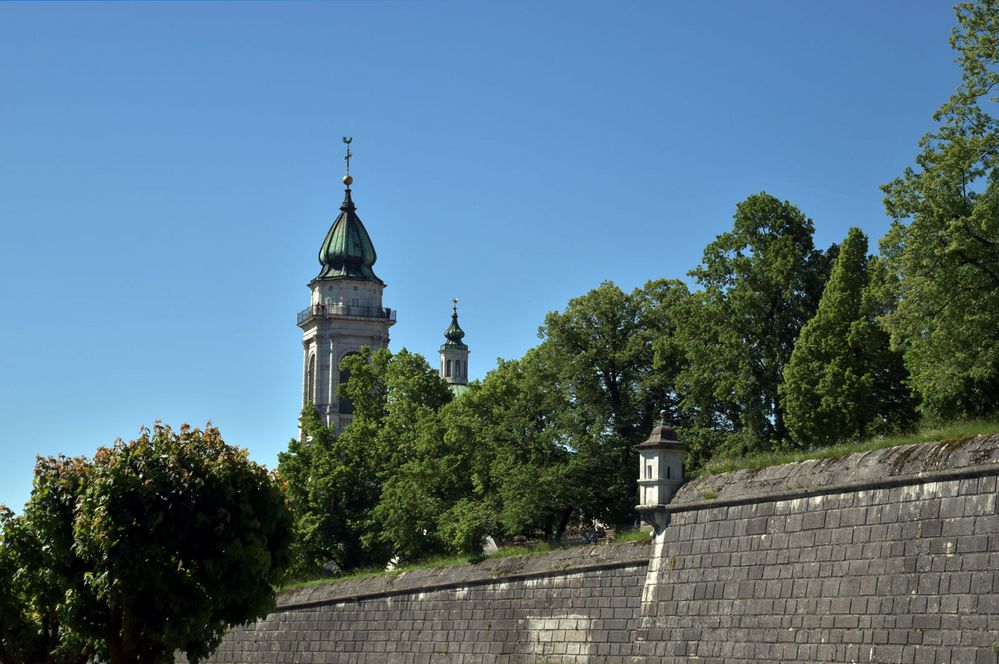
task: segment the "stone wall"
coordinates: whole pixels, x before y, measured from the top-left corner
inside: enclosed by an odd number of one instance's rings
[[[629,662],[651,547],[647,542],[563,550],[525,557],[490,560],[474,565],[411,572],[326,585],[281,594],[277,611],[253,625],[229,633],[212,661],[240,663],[315,663],[428,664],[432,662],[474,663]]]
[[[709,477],[685,484],[669,506],[670,524],[654,543],[600,546],[333,584],[282,594],[277,612],[252,626],[231,631],[213,660],[221,662],[527,664],[560,663],[741,664],[771,662],[841,662],[999,664],[999,512],[996,505],[999,435],[904,447]]]
[[[996,508],[999,437],[981,437],[969,440],[886,449],[835,459],[806,462],[706,478],[685,484],[670,506],[671,522],[656,545],[644,593],[636,653],[658,663],[847,662],[995,664],[999,659],[999,518]]]

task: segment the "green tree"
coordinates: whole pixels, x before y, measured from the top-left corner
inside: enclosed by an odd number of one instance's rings
[[[172,661],[174,651],[183,651],[194,663],[209,656],[229,627],[265,616],[274,605],[272,585],[287,565],[292,523],[282,494],[263,467],[248,460],[246,451],[225,444],[217,428],[196,429],[185,425],[178,432],[158,424],[133,441],[97,450],[78,499],[74,527],[74,550],[87,563],[86,585],[105,609],[103,622],[88,636],[104,645],[100,656],[113,664],[128,662],[158,663]]]
[[[419,559],[442,551],[447,548],[438,535],[438,521],[454,499],[454,487],[465,484],[461,475],[464,460],[458,450],[451,449],[442,444],[443,432],[437,410],[428,410],[415,415],[409,430],[395,434],[405,448],[393,455],[398,463],[383,472],[383,483],[378,503],[374,510],[374,520],[379,526],[378,534],[381,540],[389,544],[393,553],[405,560]]]
[[[382,565],[395,553],[412,559],[441,549],[435,534],[437,518],[445,508],[429,489],[431,480],[450,472],[429,450],[439,450],[437,412],[453,398],[449,388],[423,357],[403,349],[395,354],[386,349],[374,351],[363,346],[360,353],[343,358],[340,369],[351,372],[347,384],[339,386],[340,396],[349,397],[354,405],[353,421],[336,437],[311,406],[302,415],[303,440],[291,440],[288,451],[279,455],[279,473],[285,483],[295,518],[301,573],[312,572],[332,561],[339,570]]]
[[[999,99],[999,45],[999,3],[995,0],[959,3],[956,8],[958,23],[950,37],[962,70],[962,81],[950,99],[934,114],[936,128],[922,137],[915,167],[907,167],[902,176],[884,185],[886,210],[895,221],[880,246],[891,270],[897,275],[896,308],[884,318],[894,347],[903,352],[914,390],[921,396],[924,409],[939,417],[986,414],[999,407],[999,134],[999,121],[994,110]]]
[[[344,439],[337,438],[333,429],[326,426],[313,406],[307,405],[300,416],[301,438],[291,440],[287,451],[280,453],[277,474],[281,478],[294,519],[295,549],[293,574],[303,577],[314,575],[332,562],[340,571],[365,564],[371,552],[361,543],[368,528],[367,515],[378,499],[379,484],[372,464],[376,461],[363,446],[354,444],[361,436],[356,433]],[[363,421],[357,427],[373,428]]]
[[[382,396],[372,410],[382,416],[376,421],[363,409],[355,412],[355,419],[343,433],[346,438],[356,437],[354,444],[377,456],[373,466],[379,486],[378,502],[372,508],[366,541],[369,547],[381,546],[409,560],[437,552],[440,547],[435,535],[436,521],[441,510],[439,501],[426,486],[427,473],[453,472],[430,460],[428,451],[436,448],[439,437],[438,411],[454,397],[449,387],[423,357],[404,348],[394,355],[383,349],[374,353],[375,358],[387,356],[385,361],[372,362],[369,366],[382,368],[379,373],[360,374],[356,380],[352,368],[363,361],[363,357],[352,357],[351,378],[345,389],[352,393],[375,393]],[[363,429],[354,426],[369,422],[375,426]]]
[[[704,289],[686,301],[684,323],[676,332],[687,364],[676,381],[684,395],[684,406],[696,421],[697,455],[706,459],[720,443],[728,453],[745,453],[790,443],[779,393],[783,373],[802,325],[813,315],[835,250],[825,253],[813,248],[813,224],[793,205],[762,192],[738,203],[732,230],[721,235],[705,249],[701,265],[690,273]]]
[[[39,459],[32,496],[21,517],[4,514],[0,568],[7,597],[0,605],[3,619],[0,636],[6,662],[76,662],[88,657],[113,664],[132,662],[155,664],[173,661],[173,652],[183,651],[193,663],[208,657],[229,627],[266,615],[275,602],[271,584],[285,568],[291,535],[290,518],[281,493],[263,467],[249,461],[245,451],[226,445],[215,427],[199,430],[184,426],[178,432],[159,424],[133,441],[100,449],[93,459]]]
[[[0,664],[82,664],[91,658],[96,649],[79,633],[98,623],[103,610],[84,584],[84,575],[89,569],[73,550],[73,518],[77,498],[88,468],[83,458],[38,458],[32,495],[20,516],[0,505],[0,601]]]
[[[286,486],[294,517],[298,546],[298,574],[312,574],[332,562],[338,571],[383,565],[396,553],[412,559],[440,549],[432,533],[440,510],[434,501],[425,500],[427,483],[417,462],[421,451],[433,446],[422,439],[433,433],[420,433],[428,426],[432,431],[437,410],[451,399],[451,391],[421,356],[403,349],[395,354],[386,349],[374,351],[363,346],[360,353],[344,357],[340,369],[351,372],[348,382],[339,387],[341,397],[349,397],[354,405],[353,421],[337,436],[332,428],[325,426],[316,410],[308,405],[301,416],[302,440],[292,440],[287,451],[279,455],[278,472]]]
[[[540,530],[548,539],[559,539],[574,516],[594,512],[596,495],[589,492],[593,484],[583,473],[567,422],[572,417],[547,355],[542,348],[535,348],[519,360],[501,362],[483,381],[481,387],[462,398],[448,414],[449,441],[468,440],[473,495],[479,503],[481,520],[496,524],[492,534],[533,535]]]
[[[877,280],[872,285],[871,274],[877,261],[867,255],[868,239],[858,228],[851,228],[840,249],[815,315],[802,329],[785,370],[781,392],[786,408],[788,426],[793,436],[805,445],[826,445],[850,438],[862,439],[872,433],[889,431],[910,424],[914,419],[914,405],[904,382],[907,377],[900,356],[890,350],[888,336],[879,326],[876,318],[882,313],[877,294]]]
[[[548,313],[538,335],[544,340],[537,350],[539,362],[542,358],[552,380],[552,387],[562,398],[559,426],[570,438],[577,465],[587,465],[591,480],[587,485],[596,499],[592,515],[613,524],[632,519],[637,498],[633,467],[634,447],[648,432],[657,413],[664,408],[672,412],[678,411],[678,398],[674,383],[676,366],[661,361],[658,371],[655,366],[655,344],[662,336],[675,334],[675,321],[668,313],[671,300],[686,295],[686,287],[677,281],[653,281],[627,295],[613,283],[606,282],[582,296],[572,299],[564,311]]]

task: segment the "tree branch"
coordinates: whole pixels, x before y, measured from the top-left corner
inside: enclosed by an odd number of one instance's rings
[[[970,265],[976,267],[988,275],[996,285],[999,285],[999,273],[994,272],[992,269],[982,263],[979,259],[969,256],[963,250],[956,250],[956,253],[963,259],[959,266]]]

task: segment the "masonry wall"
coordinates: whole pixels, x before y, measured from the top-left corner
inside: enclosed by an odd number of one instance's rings
[[[669,507],[670,524],[654,543],[599,546],[316,587],[281,595],[277,612],[252,626],[231,631],[213,661],[249,663],[277,662],[507,664],[648,662],[654,664],[801,662],[848,662],[964,664],[999,664],[999,512],[995,501],[999,471],[999,436],[897,448],[711,477],[685,484]]]
[[[320,586],[281,595],[277,612],[251,626],[230,632],[212,660],[217,662],[256,663],[365,663],[392,664],[466,663],[631,662],[632,637],[638,625],[639,605],[651,548],[648,542],[558,551],[535,556],[487,561],[476,565],[436,570],[419,570],[405,574]]]
[[[636,654],[658,663],[715,662],[877,662],[994,664],[999,661],[999,518],[996,507],[997,437],[888,449],[833,460],[815,461],[709,478],[685,485],[671,506],[671,523],[656,545],[644,598]]]

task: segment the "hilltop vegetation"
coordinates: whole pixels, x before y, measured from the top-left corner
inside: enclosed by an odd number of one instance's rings
[[[660,279],[627,293],[608,281],[547,315],[539,330],[540,343],[519,359],[504,361],[456,400],[422,356],[381,351],[344,359],[351,378],[343,389],[356,406],[354,421],[337,438],[308,406],[301,419],[309,444],[293,440],[279,467],[296,520],[298,574],[310,574],[329,563],[341,571],[382,564],[397,555],[402,561],[477,551],[484,536],[560,538],[573,524],[634,522],[634,450],[664,408],[690,450],[689,467],[695,472],[727,457],[788,458],[839,444],[915,431],[921,423],[987,417],[999,408],[999,123],[994,114],[997,100],[997,2],[984,0],[960,5],[951,42],[962,70],[962,83],[934,116],[935,125],[920,141],[915,164],[882,187],[892,227],[880,243],[880,255],[869,255],[868,237],[855,226],[839,246],[814,247],[814,224],[798,206],[762,191],[736,205],[731,229],[706,246],[700,264],[689,273],[695,288],[675,279]]]

